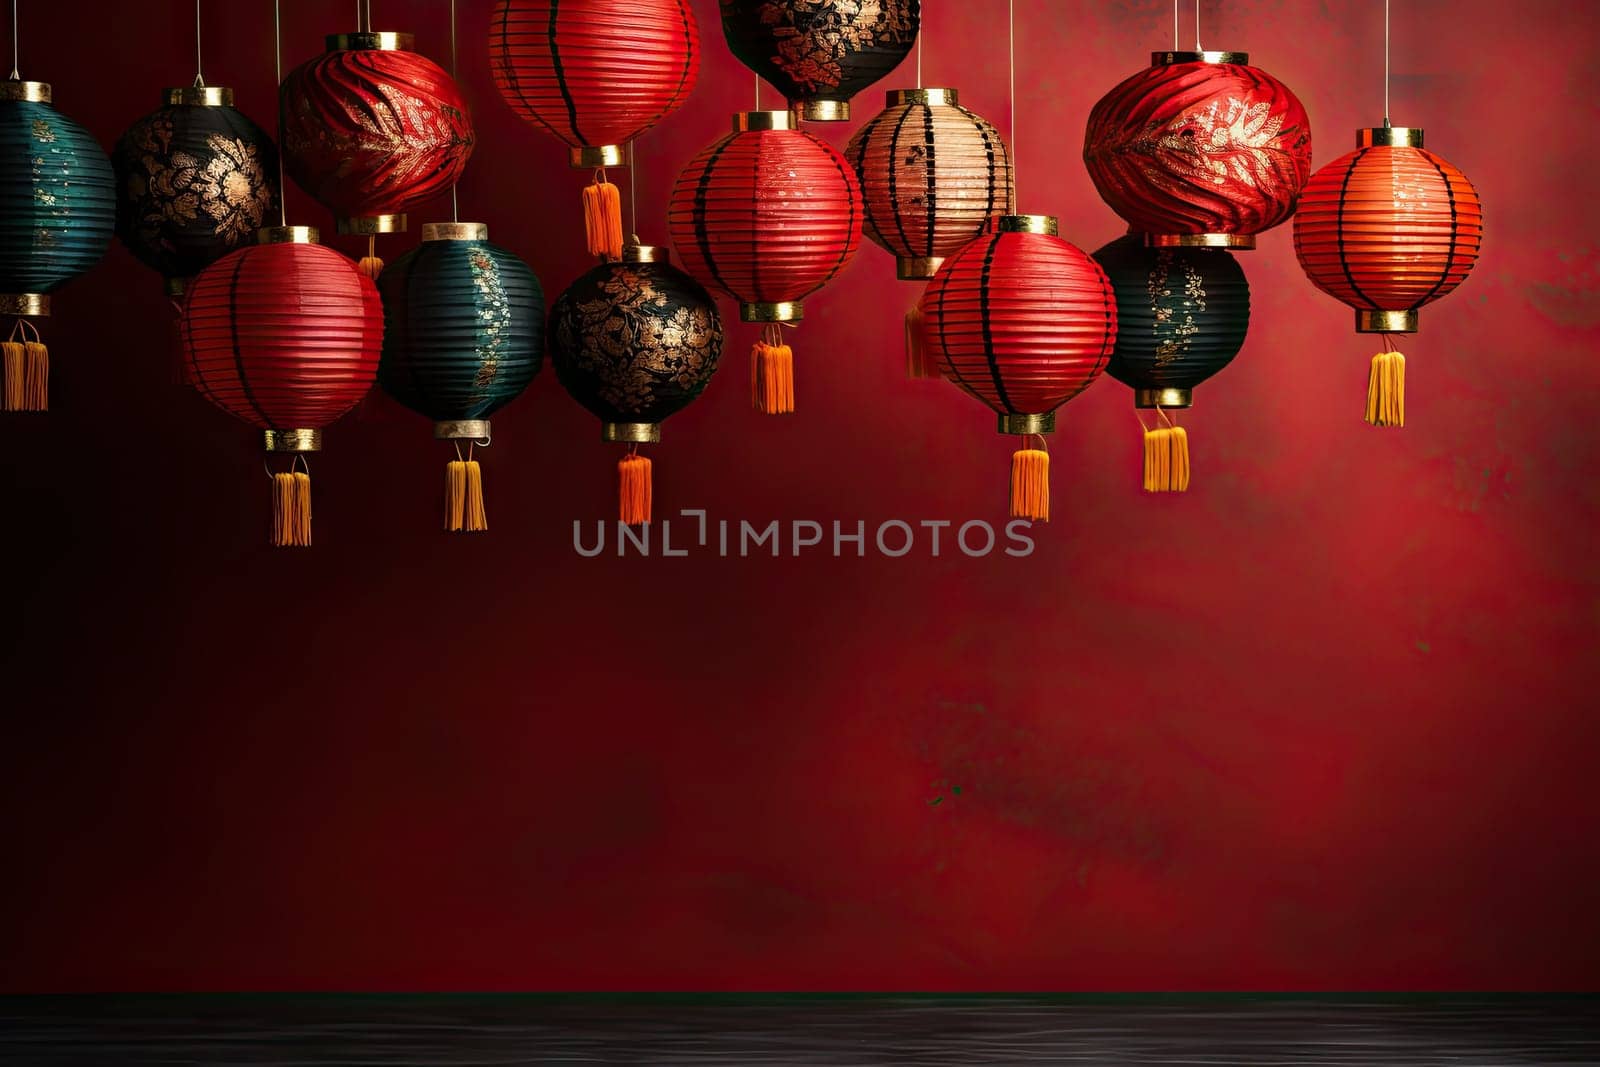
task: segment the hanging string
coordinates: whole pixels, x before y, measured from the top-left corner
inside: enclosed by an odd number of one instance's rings
[[[926,19],[925,14],[920,24],[916,44],[916,70],[917,88],[922,90],[923,86],[922,58],[923,46],[923,39],[926,28]]]
[[[19,63],[19,34],[18,11],[18,0],[12,0],[13,28],[13,66],[10,73],[10,80],[20,80]]]
[[[1178,51],[1180,47],[1180,0],[1173,0],[1173,51]]]
[[[1390,127],[1390,106],[1389,102],[1390,88],[1390,5],[1389,0],[1385,0],[1384,7],[1384,104],[1383,109],[1384,119],[1383,124],[1386,129]]]
[[[630,175],[629,179],[631,228],[630,233],[637,240],[639,234],[637,208],[637,190],[640,172],[637,155],[637,139],[628,143]]]
[[[758,73],[754,78],[755,90],[755,110],[758,111],[761,109],[761,79]]]
[[[202,46],[201,23],[201,0],[196,0],[195,7],[195,25],[196,31],[195,35],[196,51],[196,74],[193,87],[200,88],[205,86],[202,70]]]
[[[1015,101],[1015,51],[1014,14],[1015,0],[1008,0],[1008,86],[1011,132],[1011,152],[1013,183],[1013,203],[1021,203],[1016,193],[1017,185],[1016,176],[1018,172],[1018,156],[1017,117]]]
[[[1198,53],[1203,51],[1203,46],[1201,43],[1200,20],[1200,0],[1195,0],[1195,49]]]
[[[274,44],[274,57],[275,85],[282,86],[281,68],[281,23],[279,0],[273,0]],[[279,176],[280,226],[286,226],[286,204],[287,190],[284,167],[284,153],[278,152]],[[280,112],[279,135],[279,143],[282,144],[282,125]]]
[[[453,82],[457,80],[457,33],[456,4],[455,0],[450,0],[449,10],[450,26],[450,75]],[[459,177],[457,181],[451,185],[452,211],[452,221],[459,223],[458,191]]]

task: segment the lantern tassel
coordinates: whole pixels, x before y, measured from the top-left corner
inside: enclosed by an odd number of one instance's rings
[[[308,472],[292,471],[272,474],[274,495],[273,546],[278,547],[308,547],[311,543],[311,526],[312,518],[310,478]]]
[[[938,365],[928,354],[924,329],[925,315],[920,300],[908,310],[905,316],[905,343],[907,363],[907,377],[913,379],[941,379],[943,375]]]
[[[482,532],[488,529],[485,509],[480,463],[474,459],[458,459],[447,462],[446,483],[446,512],[445,529],[449,532]]]
[[[594,182],[583,190],[583,206],[588,248],[591,254],[615,260],[621,259],[623,240],[620,193],[616,185],[606,181],[603,170],[597,172]]]
[[[618,462],[619,486],[620,521],[627,525],[648,524],[651,520],[653,490],[652,463],[650,459],[631,452]]]
[[[3,380],[0,384],[0,410],[16,412],[42,412],[48,410],[49,355],[47,346],[42,343],[36,328],[25,320],[19,319],[12,333],[12,339],[0,344],[0,361],[3,365]],[[33,340],[27,339],[31,331]]]
[[[772,325],[751,350],[751,376],[752,404],[756,411],[766,414],[782,414],[793,413],[795,409],[793,354],[789,345],[782,344],[777,325]]]
[[[1180,426],[1170,425],[1144,429],[1143,489],[1147,492],[1187,492],[1190,480],[1190,463],[1186,429]]]
[[[1009,517],[1041,521],[1049,521],[1049,454],[1041,449],[1025,448],[1015,452],[1012,460]]]
[[[1369,424],[1382,427],[1403,427],[1405,420],[1404,408],[1405,392],[1405,359],[1400,352],[1391,350],[1376,354],[1372,359],[1365,415],[1365,421]]]
[[[384,261],[376,255],[375,238],[369,235],[368,250],[367,255],[361,258],[358,263],[358,268],[361,273],[374,280],[378,278],[385,266]]]

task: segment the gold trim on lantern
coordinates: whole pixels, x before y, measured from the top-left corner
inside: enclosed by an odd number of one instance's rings
[[[1417,333],[1419,322],[1419,314],[1417,310],[1385,310],[1375,311],[1358,309],[1355,313],[1356,333]]]
[[[424,224],[421,229],[421,242],[444,241],[486,241],[488,237],[488,227],[486,223],[474,222],[438,222]]]
[[[734,132],[743,132],[773,130],[788,130],[795,129],[795,112],[787,110],[772,110],[768,111],[746,111],[734,113],[732,117],[732,128]]]
[[[1158,389],[1135,389],[1135,407],[1140,409],[1163,408],[1190,408],[1193,403],[1192,389],[1162,388]]]
[[[945,257],[896,257],[896,280],[909,281],[925,280],[933,278],[944,261]]]
[[[337,218],[337,232],[342,235],[362,235],[367,236],[407,232],[409,218],[403,213],[393,213]]]
[[[1144,234],[1145,246],[1151,248],[1218,248],[1236,250],[1252,250],[1256,248],[1256,237],[1252,234],[1203,233],[1199,234]]]
[[[471,420],[452,420],[438,421],[433,424],[433,435],[436,440],[459,440],[488,441],[491,437],[491,422],[485,419],[473,419]]]
[[[362,31],[325,36],[325,49],[330,52],[350,50],[355,51],[368,50],[401,51],[409,52],[414,50],[415,39],[413,34],[387,31]]]
[[[162,105],[176,105],[227,107],[233,107],[235,100],[234,90],[228,87],[214,86],[190,86],[186,87],[169,87],[162,90]]]
[[[1382,127],[1362,128],[1356,131],[1356,148],[1374,147],[1378,146],[1423,148],[1424,144],[1424,128],[1400,127],[1386,126]]]
[[[797,302],[758,302],[740,303],[740,321],[751,323],[789,322],[800,321],[803,317],[803,304]]]
[[[661,439],[661,429],[659,423],[613,423],[607,422],[602,425],[602,441],[609,443],[658,443]]]
[[[169,298],[181,299],[186,293],[190,278],[180,277],[168,277],[163,279],[165,293]]]
[[[50,83],[34,81],[10,80],[0,80],[0,100],[52,103],[52,91]]]
[[[886,107],[892,107],[910,105],[937,105],[958,106],[959,96],[958,90],[953,88],[931,88],[926,88],[889,90],[886,94]]]
[[[0,315],[32,317],[50,317],[50,296],[45,294],[21,293],[23,294],[0,294]]]
[[[644,245],[635,243],[623,247],[621,260],[625,263],[647,263],[670,262],[670,251],[666,247],[660,246]]]
[[[1223,51],[1166,51],[1151,53],[1151,66],[1155,67],[1185,63],[1195,63],[1247,65],[1249,61],[1249,54],[1245,52]]]
[[[322,433],[320,429],[301,429],[279,430],[263,430],[263,443],[265,451],[273,453],[299,453],[320,451],[322,444]]]
[[[1056,415],[1054,411],[1040,414],[1002,414],[998,416],[998,433],[1023,436],[1037,434],[1047,434],[1054,431],[1056,423]]]
[[[575,169],[592,169],[604,167],[623,166],[626,162],[626,151],[624,145],[614,144],[569,148],[569,165]]]
[[[849,121],[851,117],[851,106],[848,100],[813,99],[796,103],[791,101],[791,108],[802,120],[817,122],[832,122]]]
[[[320,244],[320,232],[316,227],[306,226],[272,226],[259,229],[256,235],[258,244],[294,243],[307,244]]]
[[[995,217],[993,224],[994,231],[1001,233],[1031,233],[1055,236],[1058,234],[1058,220],[1055,216],[1008,214]]]

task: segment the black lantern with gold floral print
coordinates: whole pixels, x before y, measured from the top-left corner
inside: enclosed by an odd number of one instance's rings
[[[920,27],[920,0],[721,0],[722,25],[728,46],[736,58],[783,93],[803,119],[810,121],[848,121],[852,97],[888,74],[909,54]]]
[[[638,444],[660,442],[660,423],[699,396],[715,371],[724,344],[721,321],[711,296],[693,278],[670,264],[667,249],[635,243],[625,246],[621,261],[603,263],[578,279],[555,303],[550,322],[551,355],[560,383],[577,401],[602,420],[602,440],[630,445],[628,454],[619,462],[621,521],[630,524],[650,522],[652,496],[651,460],[637,454]]]
[[[235,108],[232,88],[199,86],[164,89],[161,107],[136,122],[120,137],[112,156],[118,190],[117,235],[135,257],[167,278],[169,296],[182,297],[185,281],[226,254],[254,244],[256,231],[274,218],[279,200],[277,153],[269,135]]]

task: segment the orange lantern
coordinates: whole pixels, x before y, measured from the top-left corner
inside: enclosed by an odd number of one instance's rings
[[[1372,358],[1365,421],[1376,426],[1404,426],[1404,357],[1395,348],[1390,334],[1417,332],[1420,307],[1452,291],[1466,276],[1478,257],[1483,231],[1482,206],[1475,188],[1455,166],[1423,148],[1423,129],[1385,126],[1358,130],[1356,150],[1330,163],[1313,175],[1302,196],[1294,222],[1294,241],[1299,262],[1314,285],[1355,309],[1356,332],[1383,334],[1384,349]]]

